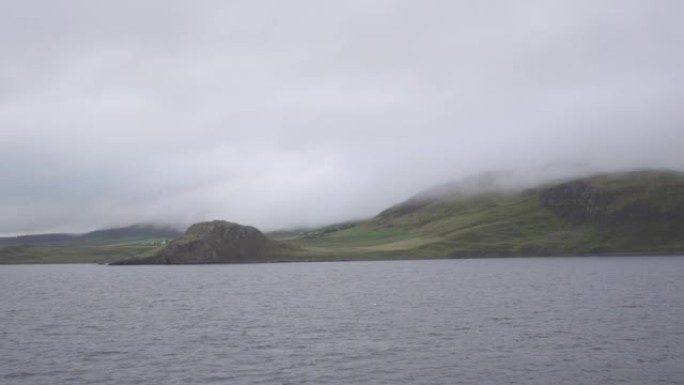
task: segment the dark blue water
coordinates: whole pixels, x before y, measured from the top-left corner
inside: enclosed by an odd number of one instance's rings
[[[627,257],[617,258],[490,259],[473,260],[181,266],[140,266],[118,267],[82,265],[0,266],[0,384],[32,384],[565,384],[684,384],[684,257]]]

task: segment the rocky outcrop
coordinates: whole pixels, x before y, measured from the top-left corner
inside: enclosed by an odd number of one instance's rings
[[[585,223],[599,218],[601,214],[605,212],[610,200],[607,194],[606,194],[597,187],[583,180],[570,181],[572,182],[563,183],[542,191],[539,197],[539,201],[542,206],[552,211],[561,218],[574,225]]]
[[[293,248],[283,243],[274,241],[266,237],[262,232],[255,228],[225,221],[215,220],[216,221],[198,223],[189,227],[183,235],[173,240],[168,245],[148,258],[127,260],[111,263],[116,265],[137,264],[191,264],[263,262],[277,260]]]
[[[684,202],[682,198],[684,190],[684,175],[670,172],[644,171],[600,176],[559,184],[541,191],[538,196],[540,205],[576,228],[582,227],[588,235],[585,242],[596,244],[601,250],[610,251],[657,250],[680,250],[684,244],[682,236],[684,229]]]

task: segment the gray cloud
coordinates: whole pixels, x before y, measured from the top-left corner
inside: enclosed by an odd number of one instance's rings
[[[539,168],[560,162],[579,163],[596,170],[648,167],[682,168],[684,77],[684,28],[678,19],[684,8],[679,0],[545,1],[288,1],[119,1],[115,2],[11,0],[0,3],[0,233],[76,230],[146,221],[182,223],[220,217],[266,228],[311,225],[368,216],[428,186],[486,170]]]

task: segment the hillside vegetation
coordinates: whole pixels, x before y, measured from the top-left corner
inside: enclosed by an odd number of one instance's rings
[[[207,222],[193,225],[182,235],[174,230],[155,230],[136,227],[99,231],[78,236],[55,234],[9,238],[0,238],[0,263],[121,262],[125,264],[152,263],[209,263],[444,258],[514,256],[661,254],[684,254],[684,173],[669,171],[635,171],[597,175],[524,188],[506,173],[489,173],[425,190],[365,221],[348,222],[307,231],[280,231],[265,235],[255,228],[222,221]]]
[[[606,254],[673,253],[684,252],[684,174],[670,171],[637,171],[599,175],[520,190],[498,189],[491,179],[485,179],[480,188],[459,189],[456,183],[425,191],[404,202],[389,208],[370,220],[349,227],[319,235],[315,232],[302,234],[296,242],[311,255],[336,258],[371,258],[402,257],[406,258],[569,255]]]

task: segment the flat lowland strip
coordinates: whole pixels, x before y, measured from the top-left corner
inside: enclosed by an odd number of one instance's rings
[[[98,246],[33,246],[29,245],[13,246],[0,246],[0,263],[5,264],[10,264],[31,263],[35,264],[42,263],[105,263],[126,258],[140,258],[145,257],[157,250],[159,246],[148,244],[122,244],[120,245]]]
[[[104,263],[126,258],[139,258],[149,256],[172,238],[181,233],[177,230],[163,227],[136,225],[128,227],[94,231],[84,234],[45,234],[26,236],[0,238],[0,263],[6,264],[25,263]]]

